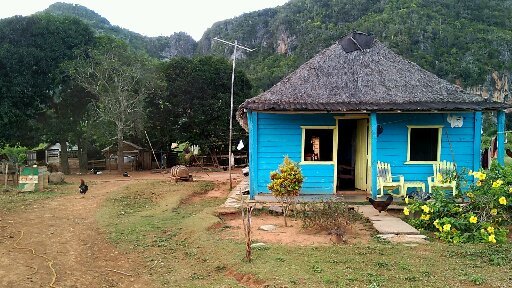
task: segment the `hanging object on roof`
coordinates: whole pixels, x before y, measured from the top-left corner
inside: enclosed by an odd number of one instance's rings
[[[463,125],[463,117],[461,116],[448,115],[447,120],[450,124],[452,128],[458,127],[462,127]]]
[[[353,32],[351,33],[340,40],[339,43],[342,47],[344,51],[348,53],[360,50],[364,50],[372,48],[374,44],[374,37],[362,32]]]

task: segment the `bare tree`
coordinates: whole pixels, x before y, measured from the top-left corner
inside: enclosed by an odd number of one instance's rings
[[[154,92],[160,81],[154,79],[156,75],[153,71],[151,62],[148,57],[130,50],[126,43],[108,36],[99,36],[95,47],[82,53],[78,60],[68,63],[68,70],[76,82],[92,93],[98,96],[98,101],[93,104],[100,118],[115,124],[115,130],[118,146],[118,170],[123,171],[123,143],[125,135],[131,132],[136,127],[142,127],[141,123],[144,118],[144,103],[145,97]]]

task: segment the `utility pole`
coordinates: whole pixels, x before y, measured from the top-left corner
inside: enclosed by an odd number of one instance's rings
[[[230,108],[230,119],[229,130],[228,161],[228,165],[230,185],[230,191],[233,187],[232,182],[231,163],[232,135],[233,101],[234,84],[235,74],[236,54],[237,48],[240,48],[250,52],[256,49],[252,49],[239,45],[238,44],[236,39],[233,43],[215,37],[212,39],[229,45],[234,46],[233,58],[232,75],[231,91]]]

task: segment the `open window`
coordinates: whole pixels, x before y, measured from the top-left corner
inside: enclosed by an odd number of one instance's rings
[[[334,131],[335,127],[303,127],[303,134],[302,153],[303,157],[302,161],[309,162],[330,162],[334,161],[333,157],[334,137]]]
[[[441,136],[442,126],[408,126],[409,131],[408,136],[408,145],[407,162],[436,162],[440,160],[441,140]]]

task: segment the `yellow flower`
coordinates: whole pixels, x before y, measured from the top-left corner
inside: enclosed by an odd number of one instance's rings
[[[494,216],[497,215],[497,211],[498,212],[496,208],[492,208],[494,209],[491,209],[490,214]]]
[[[437,180],[438,182],[442,182],[443,181],[443,177],[442,174],[437,174]]]
[[[469,192],[466,194],[469,198],[473,198],[474,196],[475,195],[471,192]]]
[[[420,219],[425,220],[429,220],[430,219],[430,215],[428,214],[422,214],[420,218]]]
[[[445,224],[443,227],[443,231],[446,232],[450,231],[451,227],[451,224]]]
[[[406,195],[405,199],[405,203],[408,204],[409,204],[409,199]]]
[[[494,230],[495,231],[493,227],[491,226],[490,225],[487,229],[487,230],[489,233],[490,234],[494,234]]]
[[[509,188],[509,193],[512,193],[512,187]]]
[[[438,222],[439,222],[439,219],[436,219],[433,223],[433,225],[437,228],[441,227],[440,226]]]
[[[478,220],[476,216],[471,216],[469,220],[470,223],[477,223]]]
[[[489,234],[488,241],[492,243],[496,243],[495,235],[493,234],[491,234],[490,236]]]
[[[481,172],[474,172],[473,175],[475,178],[480,179],[480,178],[482,174]]]
[[[482,181],[480,180],[478,180],[476,184],[477,186],[481,186],[482,185]]]
[[[485,180],[486,178],[486,174],[482,173],[480,173],[480,177],[478,177],[482,180]]]
[[[406,206],[403,210],[403,212],[405,215],[409,215],[410,212],[408,208]]]
[[[422,210],[426,213],[429,213],[430,209],[429,206],[425,205],[421,206]]]
[[[507,203],[507,201],[505,197],[503,196],[499,198],[499,203],[503,205],[506,205]]]
[[[497,188],[501,186],[503,183],[503,181],[502,180],[498,180],[494,182],[493,182],[492,186],[493,188]]]

